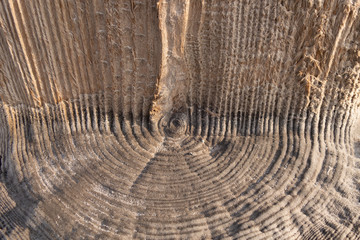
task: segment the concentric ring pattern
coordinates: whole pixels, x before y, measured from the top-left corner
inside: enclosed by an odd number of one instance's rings
[[[83,1],[43,0],[29,1],[7,0],[0,3],[0,239],[360,239],[360,135],[357,131],[360,95],[360,1],[284,1],[268,0],[260,1],[186,0],[162,1],[103,0]]]

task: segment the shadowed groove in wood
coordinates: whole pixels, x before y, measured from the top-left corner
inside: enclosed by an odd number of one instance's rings
[[[164,1],[42,1],[4,1],[0,3],[0,97],[0,238],[17,239],[131,239],[358,239],[360,235],[360,161],[353,146],[360,141],[356,128],[359,111],[360,39],[359,1]]]

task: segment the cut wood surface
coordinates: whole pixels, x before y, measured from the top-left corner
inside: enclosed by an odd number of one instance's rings
[[[360,239],[360,0],[355,0],[210,0],[92,0],[86,1],[66,0],[2,0],[0,4],[0,239],[337,239]]]

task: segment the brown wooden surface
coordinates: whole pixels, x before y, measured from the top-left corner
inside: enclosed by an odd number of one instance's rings
[[[69,0],[3,0],[0,6],[0,239],[297,239],[360,239],[360,130],[358,118],[360,94],[360,2],[356,0],[303,1],[181,0],[128,0],[81,1]]]

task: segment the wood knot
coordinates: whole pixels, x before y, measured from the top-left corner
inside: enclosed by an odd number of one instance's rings
[[[187,118],[185,114],[180,113],[176,113],[172,115],[168,120],[164,130],[165,133],[168,137],[177,138],[182,136],[185,135],[187,128]]]

